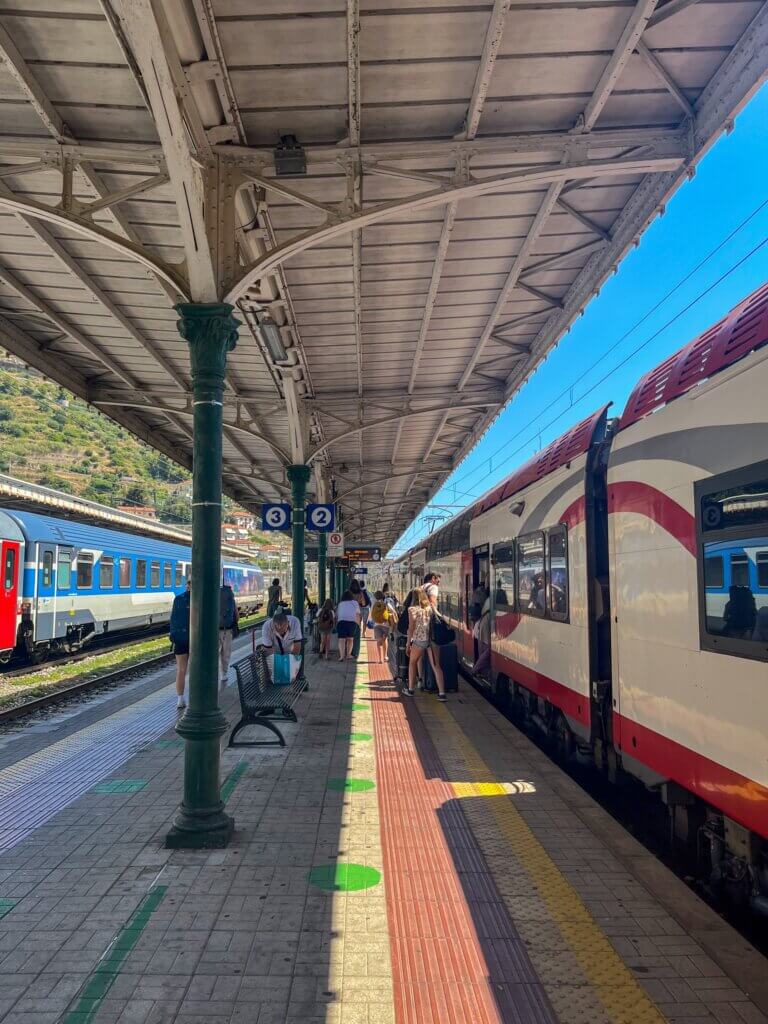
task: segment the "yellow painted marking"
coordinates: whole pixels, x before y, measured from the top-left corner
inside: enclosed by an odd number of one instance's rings
[[[663,1024],[666,1019],[650,999],[592,917],[578,894],[557,867],[510,800],[489,802],[488,806],[500,831],[530,877],[557,927],[612,1020],[617,1024]],[[487,781],[493,774],[474,746],[447,709],[436,703],[430,708],[468,767],[468,775]],[[505,795],[504,784],[480,781],[473,783],[453,783],[454,789],[458,797]]]

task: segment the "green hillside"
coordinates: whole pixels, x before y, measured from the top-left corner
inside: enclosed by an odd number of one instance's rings
[[[191,479],[188,472],[137,439],[97,410],[3,354],[0,349],[0,472],[109,505],[154,506],[161,520],[170,523],[185,524],[191,522]],[[274,534],[267,538],[257,533],[255,540],[274,546]],[[225,499],[224,516],[239,507]]]

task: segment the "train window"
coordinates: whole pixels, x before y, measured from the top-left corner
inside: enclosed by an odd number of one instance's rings
[[[43,553],[42,576],[42,585],[47,588],[51,587],[53,579],[53,551],[46,551]]]
[[[563,621],[567,620],[569,607],[568,592],[567,532],[565,525],[548,530],[547,571],[547,608],[550,616],[556,620]]]
[[[14,587],[16,578],[16,549],[9,546],[6,550],[4,565],[4,588],[11,591]]]
[[[136,584],[137,588],[142,588],[147,586],[147,562],[144,560],[137,560],[136,565]]]
[[[130,588],[131,582],[131,560],[127,557],[121,557],[119,561],[119,587],[125,589]]]
[[[160,563],[154,560],[150,565],[150,587],[155,588],[160,587]]]
[[[697,483],[695,489],[700,559],[699,568],[701,643],[703,649],[760,660],[768,661],[768,463],[764,462]]]
[[[178,588],[182,586],[183,578],[183,567],[181,563],[177,563],[175,569],[175,587]]]
[[[723,558],[719,555],[707,557],[704,562],[705,587],[708,589],[721,589],[724,585],[724,569]]]
[[[88,552],[79,552],[77,558],[77,585],[78,589],[90,589],[93,585],[93,579],[94,557],[92,553]]]
[[[493,553],[494,578],[493,595],[493,634],[500,639],[509,636],[513,629],[516,621],[514,613],[515,593],[515,544],[500,544],[495,547]]]
[[[527,614],[544,616],[546,608],[546,599],[544,569],[544,535],[541,531],[518,537],[517,542],[517,610]]]
[[[59,552],[57,562],[57,589],[60,591],[68,591],[71,586],[71,579],[72,557],[71,552]]]
[[[749,587],[749,560],[746,554],[740,553],[730,555],[730,579],[731,585],[745,587]]]
[[[100,589],[111,589],[114,585],[114,558],[111,556],[102,556],[100,563]]]
[[[171,564],[166,562],[164,565],[164,572],[163,585],[165,589],[170,589],[172,585],[172,568]]]

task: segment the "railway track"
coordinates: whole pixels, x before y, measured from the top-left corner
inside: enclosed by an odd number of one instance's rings
[[[108,688],[166,664],[172,664],[174,656],[169,651],[104,673],[87,680],[75,682],[68,686],[63,686],[49,693],[18,704],[12,707],[0,710],[0,725],[18,720],[55,705],[61,704],[102,688]],[[246,634],[261,626],[265,620],[261,618],[242,628],[242,633]],[[89,655],[81,654],[70,659],[69,663],[94,655],[92,651]],[[12,674],[27,675],[31,672],[19,672]],[[41,670],[37,668],[29,671],[33,672]],[[128,644],[119,646],[129,647],[133,645]],[[7,678],[12,673],[4,673]],[[102,650],[97,653],[107,653]]]

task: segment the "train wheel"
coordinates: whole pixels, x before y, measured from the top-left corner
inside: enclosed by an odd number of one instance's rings
[[[38,665],[46,661],[50,653],[50,647],[47,645],[41,645],[34,648],[29,653],[29,662],[33,665]]]

